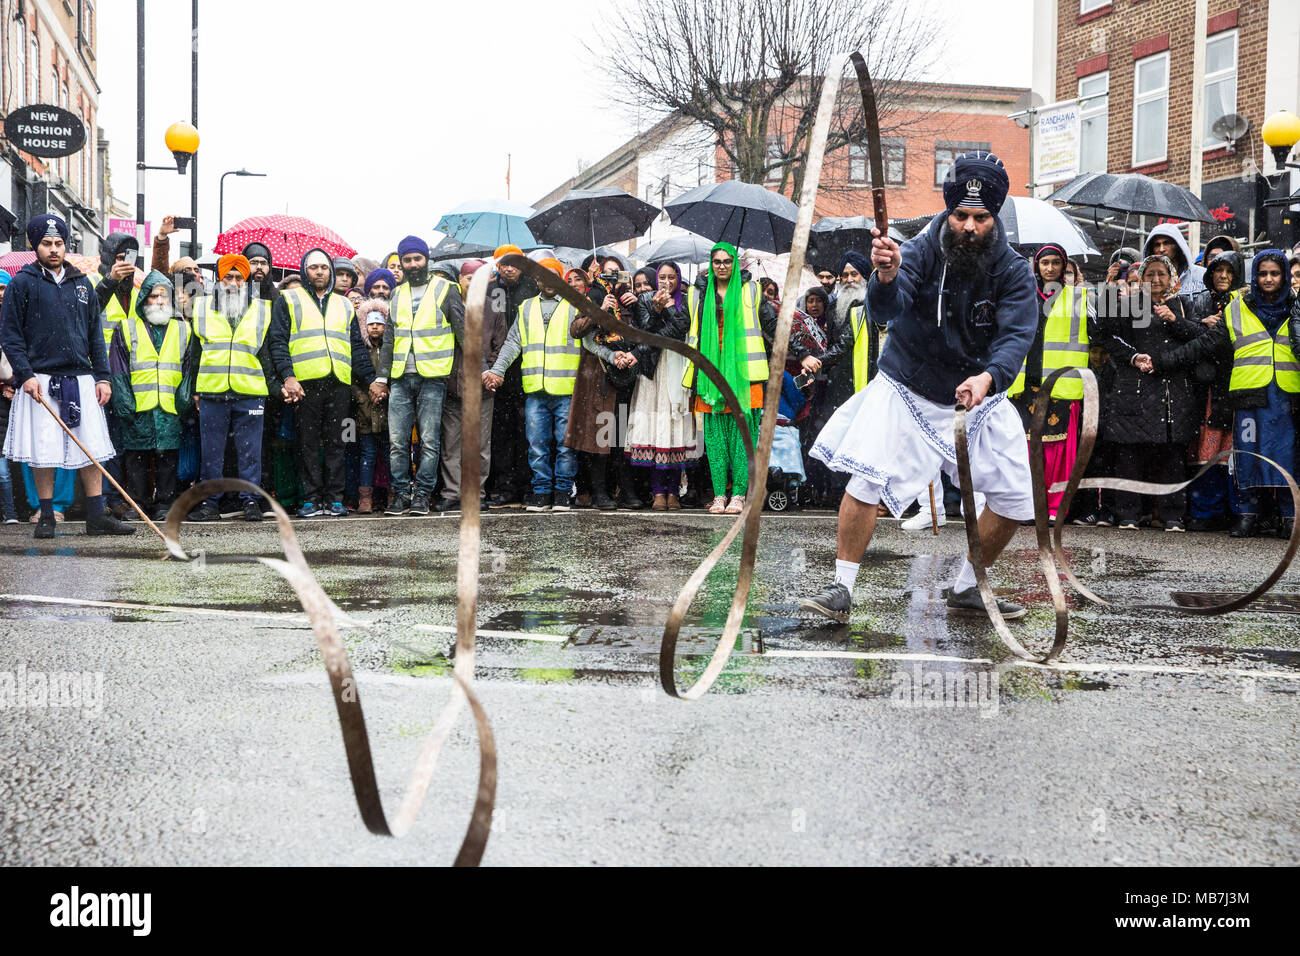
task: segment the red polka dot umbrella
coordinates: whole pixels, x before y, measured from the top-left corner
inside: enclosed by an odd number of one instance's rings
[[[220,235],[213,250],[215,255],[240,254],[246,245],[256,241],[270,248],[273,267],[295,270],[299,269],[302,256],[312,248],[320,247],[333,256],[354,257],[358,252],[335,232],[306,218],[286,215],[254,216],[238,222]]]

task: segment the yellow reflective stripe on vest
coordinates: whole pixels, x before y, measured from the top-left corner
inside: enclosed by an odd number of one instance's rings
[[[761,300],[761,290],[757,282],[743,283],[741,295],[747,377],[749,382],[766,382],[769,375],[766,346],[762,334],[758,317]],[[693,284],[688,290],[687,300],[690,322],[686,340],[687,344],[698,349],[700,340],[700,306],[698,288]],[[689,388],[693,386],[695,375],[694,363],[688,361],[683,378],[683,386]],[[716,319],[710,326],[716,331]]]
[[[581,359],[582,346],[579,340],[571,336],[569,328],[575,314],[574,307],[560,299],[549,320],[544,320],[540,296],[535,296],[520,305],[521,368],[525,393],[543,392],[553,395],[572,395]]]
[[[195,389],[198,394],[218,394],[231,391],[252,396],[266,396],[268,392],[259,354],[269,330],[271,314],[270,303],[259,299],[252,300],[243,316],[233,328],[226,316],[217,309],[211,297],[206,296],[195,300],[193,315],[193,330],[202,345]]]
[[[352,312],[350,305],[344,297],[334,293],[329,294],[326,301],[326,311],[323,315],[313,298],[302,287],[288,291],[285,295],[290,316],[289,352],[292,360],[294,377],[301,381],[309,381],[328,377],[332,374],[342,384],[351,384],[351,341],[349,324]]]
[[[451,283],[439,277],[433,277],[413,316],[411,305],[413,298],[409,283],[402,283],[395,293],[390,314],[394,331],[394,347],[390,378],[397,378],[404,374],[409,352],[414,348],[417,374],[427,378],[441,378],[449,375],[453,364],[455,343],[453,330],[447,319],[444,306],[451,288]]]
[[[182,355],[188,346],[190,330],[185,320],[175,319],[168,322],[160,350],[155,350],[148,328],[142,319],[136,317],[132,323],[122,323],[131,365],[131,382],[137,414],[160,406],[167,413],[176,414],[175,395],[181,383]]]
[[[854,390],[859,391],[867,385],[871,375],[870,363],[872,339],[878,334],[873,324],[867,321],[865,305],[860,304],[850,307],[849,318],[854,337],[853,362]]]
[[[1089,347],[1087,332],[1087,288],[1076,286],[1063,288],[1055,297],[1045,323],[1041,372],[1043,380],[1060,368],[1082,368],[1088,365]],[[1062,376],[1052,388],[1052,398],[1074,401],[1083,399],[1083,381],[1075,376]],[[1017,376],[1007,391],[1008,396],[1023,394],[1028,364],[1028,354]]]

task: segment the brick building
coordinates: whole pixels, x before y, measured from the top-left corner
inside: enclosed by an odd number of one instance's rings
[[[1294,0],[1209,0],[1204,74],[1198,81],[1193,78],[1194,0],[1035,0],[1033,91],[1047,103],[1083,96],[1082,160],[1085,171],[1136,172],[1183,185],[1190,184],[1193,82],[1203,82],[1202,197],[1221,220],[1201,234],[1223,231],[1245,238],[1253,217],[1256,238],[1265,230],[1277,241],[1295,241],[1293,214],[1274,211],[1266,216],[1262,203],[1268,194],[1284,195],[1300,185],[1284,175],[1270,183],[1261,177],[1278,171],[1258,132],[1267,117],[1280,108],[1300,113],[1300,4]],[[1231,144],[1210,131],[1215,119],[1236,113],[1250,122],[1249,133]]]
[[[98,3],[91,0],[0,0],[0,113],[6,115],[16,107],[38,103],[59,106],[76,114],[86,126],[86,143],[78,153],[67,157],[43,159],[19,152],[9,143],[0,139],[0,206],[13,217],[12,231],[0,232],[0,250],[11,241],[15,251],[27,248],[21,229],[32,215],[53,211],[67,220],[73,233],[69,248],[89,255],[97,252],[104,222],[113,201],[109,184],[107,142],[97,127],[99,90],[96,78],[96,28]]]
[[[1006,118],[1026,89],[965,86],[952,84],[912,83],[900,89],[891,102],[891,113],[883,123],[893,131],[884,135],[884,153],[891,219],[903,219],[933,214],[943,209],[941,185],[948,164],[956,154],[971,148],[990,149],[1007,164],[1013,195],[1026,195],[1029,176],[1028,133]],[[697,125],[672,115],[578,173],[533,203],[539,207],[562,197],[568,190],[615,186],[660,206],[686,191],[707,182],[727,180],[731,175],[724,154]],[[872,215],[866,147],[853,144],[826,157],[815,211],[817,216]],[[679,232],[663,215],[643,239],[659,239]],[[779,186],[779,176],[771,177],[769,188]]]

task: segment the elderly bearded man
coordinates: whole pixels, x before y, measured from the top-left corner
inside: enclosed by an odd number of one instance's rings
[[[896,516],[924,490],[940,468],[958,477],[952,429],[954,401],[970,411],[966,424],[974,490],[985,493],[987,505],[978,518],[984,560],[994,562],[1021,522],[1035,516],[1027,449],[1020,417],[1005,396],[1035,338],[1038,313],[1036,287],[1029,265],[1010,248],[997,216],[1010,186],[1003,163],[993,154],[977,151],[956,158],[942,187],[948,212],[936,216],[925,232],[900,247],[885,235],[873,239],[871,259],[876,269],[867,286],[867,310],[874,320],[890,327],[876,377],[836,412],[818,437],[811,454],[831,468],[851,475],[838,515],[836,577],[820,594],[799,601],[801,607],[845,624],[849,619],[852,589],[876,524],[877,504],[882,501]],[[947,599],[949,611],[985,614],[969,555]],[[1024,616],[1023,607],[1001,600],[998,607],[1006,619]]]

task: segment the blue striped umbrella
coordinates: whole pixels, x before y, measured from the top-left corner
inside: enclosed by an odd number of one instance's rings
[[[488,199],[467,201],[457,206],[442,217],[435,228],[463,244],[494,248],[506,244],[514,244],[525,250],[540,245],[524,222],[535,213],[533,207],[521,202]]]

